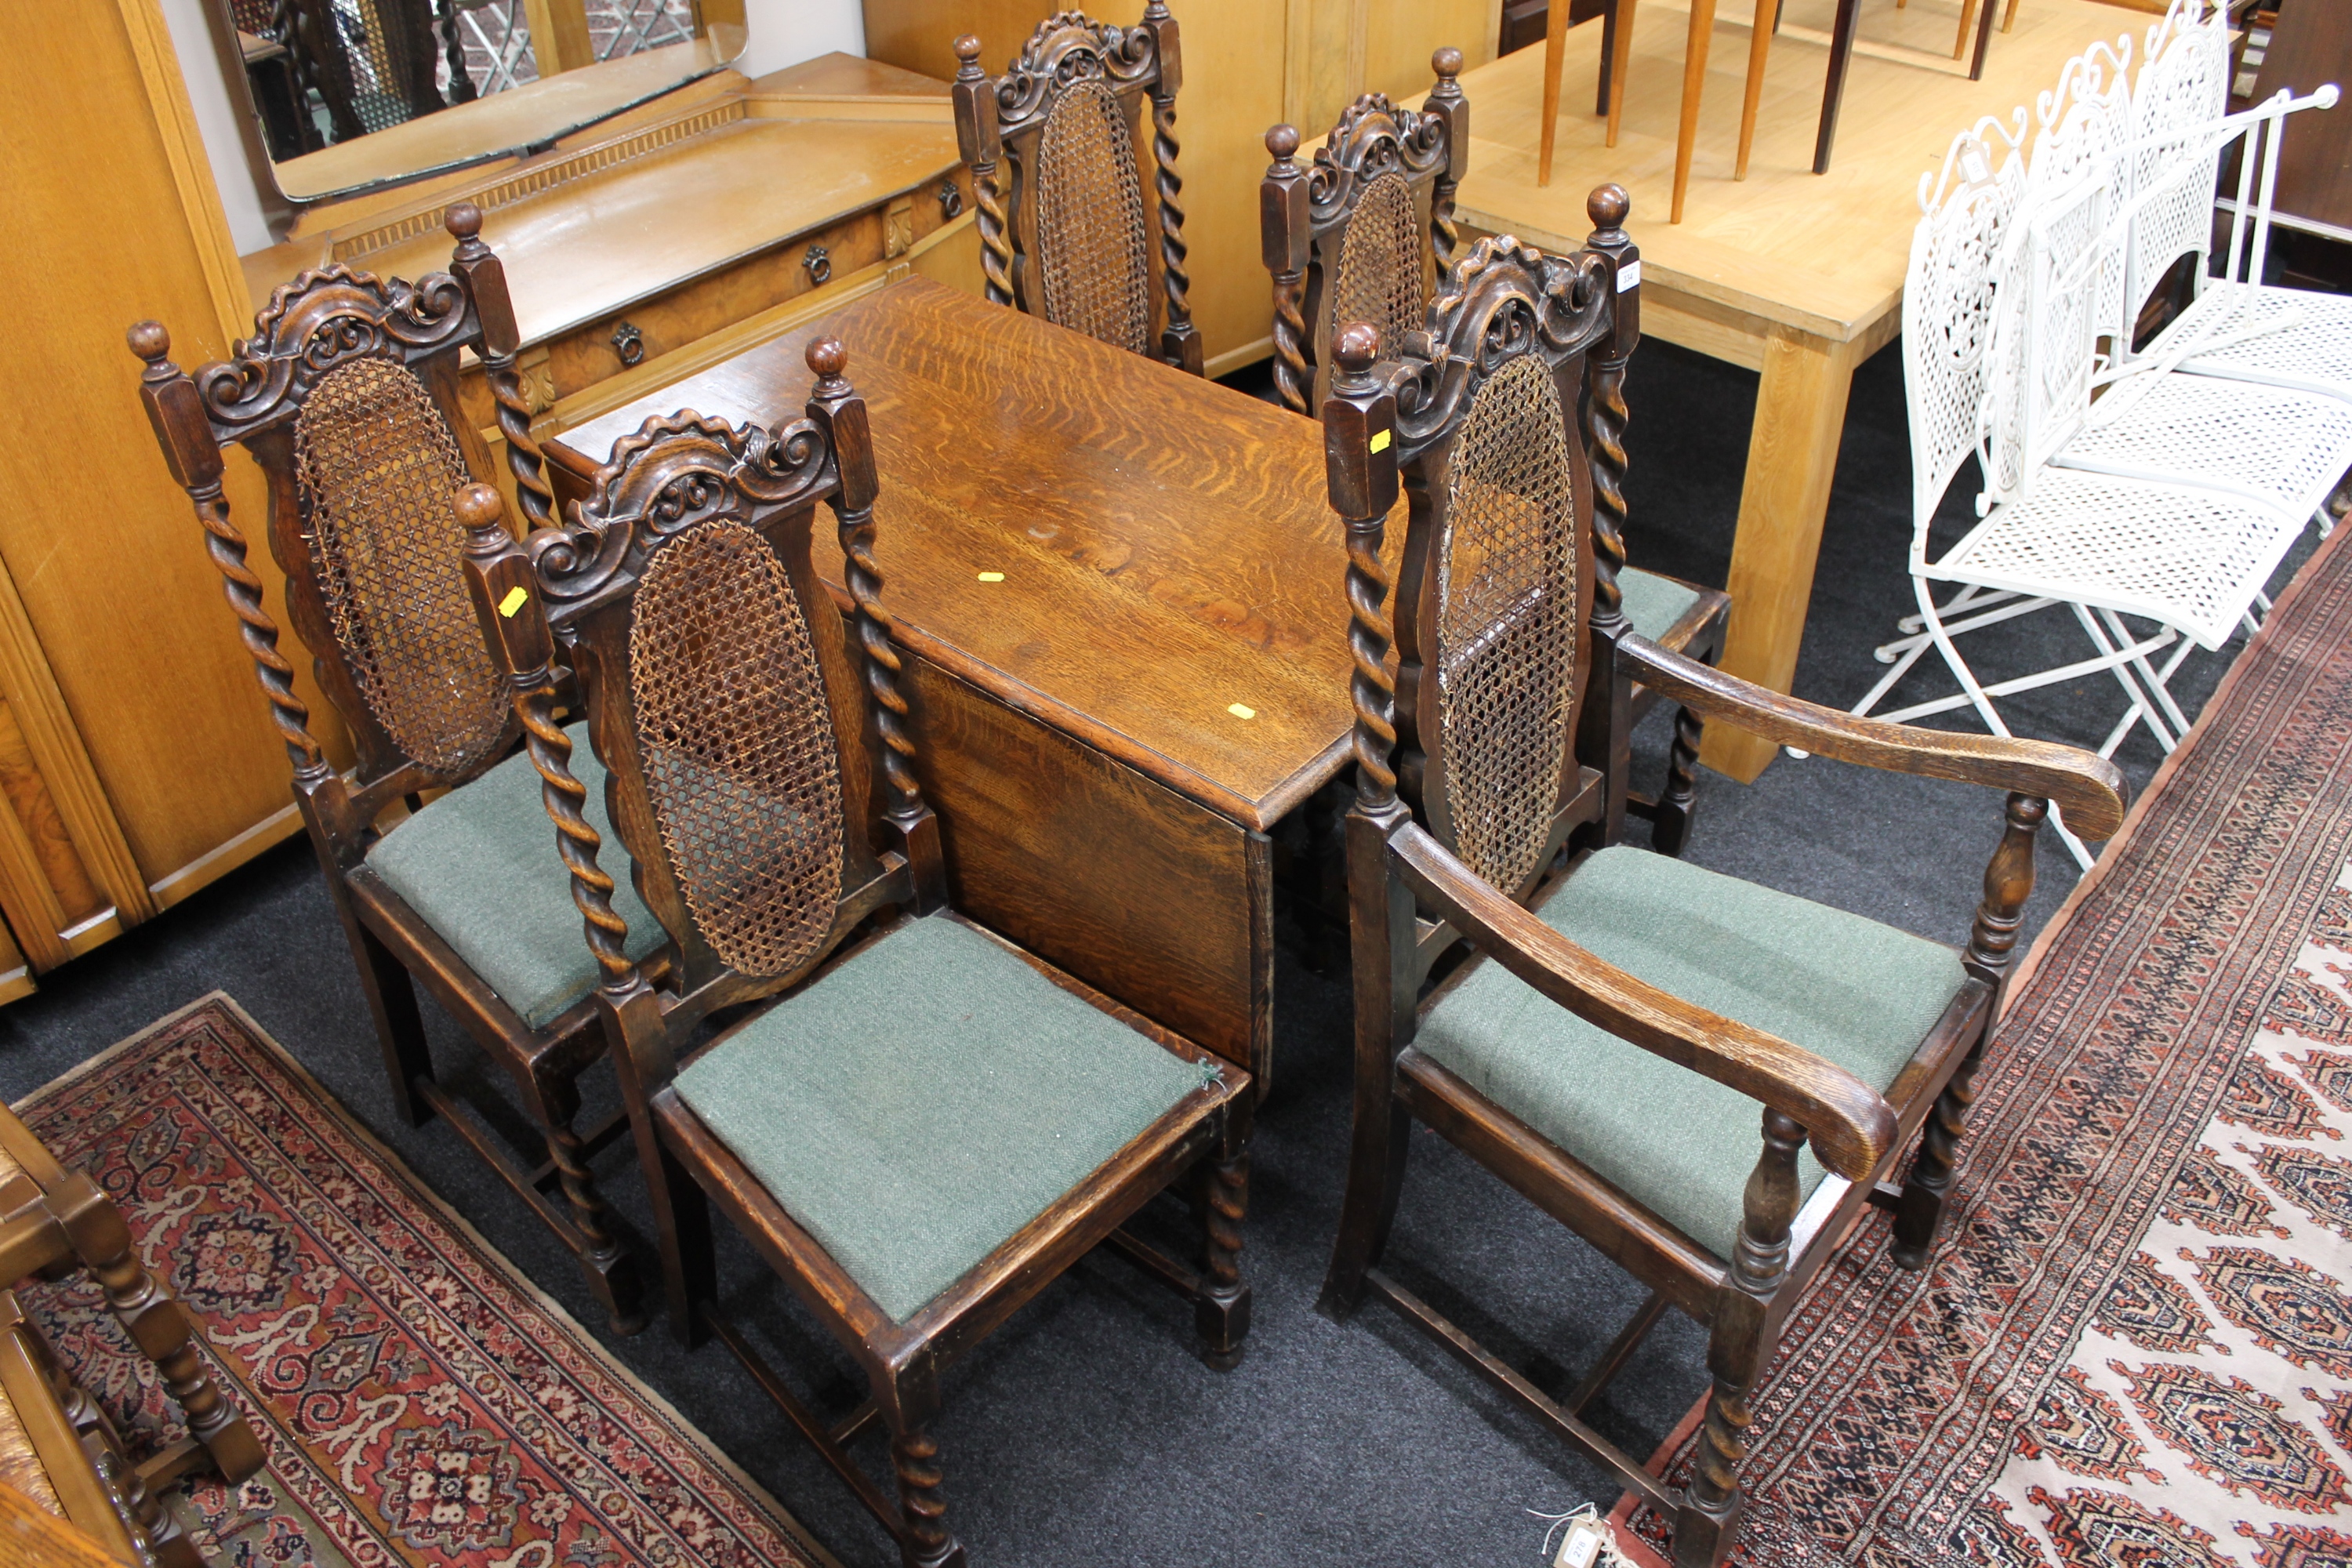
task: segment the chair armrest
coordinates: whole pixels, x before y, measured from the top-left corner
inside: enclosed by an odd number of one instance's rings
[[[1498,893],[1418,826],[1407,823],[1391,835],[1389,847],[1408,887],[1484,952],[1550,1000],[1608,1033],[1747,1095],[1803,1125],[1823,1165],[1853,1182],[1868,1181],[1894,1145],[1898,1123],[1882,1096],[1850,1073],[1794,1044],[1682,1000],[1601,960],[1548,926],[1537,915]]]
[[[2068,828],[2087,839],[2108,839],[2122,826],[2128,788],[2116,764],[2087,751],[2062,744],[2000,736],[1963,734],[1862,718],[1783,695],[1666,650],[1631,634],[1618,642],[1618,652],[1633,679],[1711,719],[1721,719],[1773,742],[1882,770],[1988,785],[2053,802],[2063,809]]]

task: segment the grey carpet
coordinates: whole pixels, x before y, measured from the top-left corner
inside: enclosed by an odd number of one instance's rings
[[[950,1517],[979,1563],[1010,1565],[1538,1563],[1546,1512],[1614,1501],[1618,1489],[1375,1305],[1343,1325],[1311,1310],[1336,1218],[1346,1134],[1348,996],[1285,952],[1278,971],[1280,1088],[1259,1119],[1245,1259],[1257,1310],[1246,1363],[1219,1376],[1191,1355],[1188,1311],[1115,1260],[1087,1259],[950,1373],[940,1429]],[[565,1255],[443,1127],[397,1124],[350,961],[306,845],[276,849],[152,923],[43,980],[39,994],[0,1011],[0,1091],[15,1099],[205,991],[228,990],[498,1247],[600,1333],[602,1325]],[[1706,776],[1695,860],[1948,941],[1964,938],[2001,807],[1991,792],[1783,759],[1750,788]],[[1559,1393],[1642,1299],[1611,1265],[1424,1131],[1420,1133],[1391,1259],[1402,1277]],[[1899,363],[1889,350],[1856,376],[1797,684],[1799,694],[1843,707],[1876,677],[1869,651],[1912,601],[1905,572],[1909,482]],[[1639,351],[1632,381],[1632,545],[1640,563],[1704,583],[1724,582],[1756,388],[1754,374],[1653,341]],[[895,1562],[886,1538],[717,1346],[683,1353],[659,1326],[613,1348],[854,1565]],[[1671,1316],[1595,1410],[1596,1426],[1644,1457],[1704,1388],[1702,1331]],[[856,1394],[848,1367],[740,1245],[730,1245],[724,1276],[735,1305],[782,1361],[837,1409]],[[2043,692],[2014,709],[2028,733],[2095,742],[2121,710],[2120,693],[2106,677]],[[2046,611],[1979,645],[1991,669],[2082,657],[2072,618]],[[443,1076],[483,1103],[499,1105],[503,1086],[446,1020],[432,1015]],[[2028,934],[2044,921],[2074,880],[2073,864],[2046,839]],[[646,1215],[624,1148],[599,1164],[640,1238]],[[2236,646],[2192,659],[2177,688],[2193,713]],[[1643,733],[1643,778],[1662,767],[1666,714]],[[2158,760],[2143,733],[2120,759],[2138,784]],[[1946,511],[1958,527],[1972,487],[1963,479]],[[1923,667],[1913,686],[1933,695],[1949,678]],[[591,1099],[611,1105],[610,1074],[598,1073]],[[870,1440],[863,1451],[880,1476],[887,1462]]]

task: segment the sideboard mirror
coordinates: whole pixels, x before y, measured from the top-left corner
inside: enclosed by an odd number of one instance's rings
[[[539,148],[727,67],[741,51],[746,37],[743,0],[207,0],[221,10],[239,56],[227,73],[242,81],[278,191],[297,207],[375,190]]]

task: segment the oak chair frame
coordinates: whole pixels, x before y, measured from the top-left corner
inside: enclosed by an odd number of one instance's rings
[[[468,566],[480,616],[506,658],[530,749],[604,981],[598,992],[656,1217],[671,1327],[688,1347],[717,1336],[920,1568],[964,1562],[963,1548],[946,1529],[935,1423],[940,1372],[1099,1243],[1192,1301],[1206,1359],[1222,1369],[1239,1361],[1251,1298],[1238,1273],[1252,1098],[1248,1074],[1004,942],[1038,973],[1192,1065],[1220,1068],[1096,1173],[904,1322],[893,1321],[675,1092],[677,1072],[744,1026],[693,1044],[696,1028],[717,1011],[779,996],[820,977],[912,918],[950,919],[1003,942],[950,910],[938,822],[923,797],[874,545],[876,483],[865,405],[845,379],[840,344],[820,339],[807,355],[818,375],[803,419],[774,434],[682,412],[623,439],[564,526],[537,531],[520,548],[495,528],[478,528]],[[843,808],[840,891],[825,937],[785,973],[756,977],[730,967],[701,937],[659,831],[635,735],[628,672],[634,591],[658,551],[710,518],[742,522],[768,541],[806,618],[831,714]],[[866,1373],[871,1397],[831,1422],[810,1405],[719,1310],[709,1208],[715,1204]],[[552,715],[556,638],[572,642],[615,825],[631,850],[640,895],[670,932],[678,959],[666,975],[649,976],[624,955],[625,935],[569,762],[571,746]],[[1193,1172],[1205,1260],[1195,1271],[1123,1227],[1126,1219]],[[849,595],[838,617],[813,559],[812,525],[820,500],[835,513]],[[888,1429],[898,1497],[894,1505],[845,1452],[877,1421]],[[497,494],[478,486],[465,507],[494,519]]]
[[[113,1198],[86,1173],[67,1169],[13,1112],[0,1107],[0,1390],[16,1405],[71,1521],[111,1545],[109,1519],[134,1534],[166,1565],[201,1568],[201,1559],[152,1495],[206,1466],[233,1486],[262,1469],[266,1456],[251,1426],[222,1394],[195,1342],[196,1331],[186,1310],[142,1265],[131,1229]],[[16,1306],[13,1290],[34,1278],[57,1280],[82,1270],[89,1274],[129,1337],[153,1365],[188,1427],[186,1436],[135,1464],[88,1394],[64,1377],[46,1342]],[[37,1410],[44,1385],[56,1395],[53,1409]],[[59,1442],[61,1424],[72,1426],[73,1444]]]
[[[1735,1544],[1749,1393],[1769,1363],[1782,1320],[1798,1295],[1868,1205],[1893,1210],[1895,1261],[1923,1267],[1943,1213],[1980,1054],[1993,1021],[2033,872],[2033,838],[2051,801],[2110,834],[2123,817],[2123,781],[2111,763],[2065,746],[1937,732],[1858,720],[1756,687],[1633,637],[1605,607],[1612,557],[1597,536],[1620,518],[1594,510],[1592,639],[1562,777],[1580,779],[1552,833],[1561,860],[1517,889],[1497,889],[1455,856],[1443,818],[1418,819],[1411,805],[1413,711],[1425,702],[1415,647],[1430,612],[1428,558],[1440,545],[1451,446],[1478,384],[1513,357],[1541,353],[1564,378],[1580,353],[1590,378],[1629,326],[1607,310],[1626,251],[1606,234],[1577,257],[1546,258],[1505,237],[1482,242],[1433,315],[1433,329],[1376,364],[1376,334],[1355,327],[1341,335],[1339,376],[1325,409],[1331,499],[1347,525],[1358,800],[1347,824],[1357,997],[1353,1132],[1345,1205],[1320,1306],[1339,1317],[1376,1295],[1483,1378],[1674,1520],[1676,1564],[1714,1568]],[[1598,843],[1622,789],[1623,757],[1606,731],[1637,679],[1706,715],[1842,761],[2007,789],[2006,816],[1963,960],[1967,980],[1884,1098],[1846,1071],[1784,1040],[1686,1003],[1599,960],[1545,925],[1530,908]],[[1763,1101],[1761,1153],[1746,1189],[1742,1231],[1727,1265],[1413,1047],[1418,1023],[1480,963],[1490,959],[1592,1026]],[[1651,1297],[1564,1399],[1546,1394],[1380,1268],[1398,1206],[1412,1118],[1428,1124],[1650,1287]],[[1691,1486],[1675,1490],[1580,1419],[1669,1305],[1708,1325],[1712,1387]],[[1381,548],[1402,469],[1412,504],[1394,625]],[[1799,1212],[1796,1154],[1808,1140],[1831,1174]],[[1888,1179],[1915,1132],[1918,1153],[1906,1183]],[[1423,994],[1442,961],[1463,961]]]
[[[293,791],[360,973],[397,1111],[414,1126],[438,1113],[573,1255],[616,1333],[643,1327],[636,1279],[589,1162],[626,1129],[618,1114],[584,1134],[576,1129],[580,1077],[604,1055],[604,1035],[593,998],[583,997],[542,1028],[531,1028],[364,860],[397,806],[421,805],[422,792],[467,784],[511,752],[520,728],[508,713],[497,742],[462,768],[444,769],[411,759],[377,719],[334,632],[307,532],[311,521],[295,461],[295,427],[314,386],[335,368],[371,357],[403,366],[421,381],[471,475],[491,471],[486,447],[458,404],[459,353],[470,349],[484,364],[521,511],[534,524],[552,518],[551,494],[514,361],[520,341],[500,261],[479,237],[480,210],[463,202],[449,207],[446,224],[457,245],[450,268],[409,284],[336,265],[304,273],[278,289],[230,360],[184,372],[168,359],[169,336],[153,321],[131,329],[131,348],[146,364],[141,393],[174,478],[189,493],[293,769]],[[255,573],[222,489],[224,447],[243,444],[268,478],[268,544],[287,580],[288,615],[352,740],[356,765],[339,773],[315,734]],[[525,1169],[478,1113],[436,1081],[415,988],[418,982],[510,1076],[549,1152],[537,1169]]]
[[[1138,142],[1137,104],[1148,97],[1150,125],[1150,205],[1158,245],[1148,267],[1159,276],[1160,296],[1153,312],[1161,321],[1156,358],[1193,374],[1205,374],[1202,344],[1192,321],[1174,110],[1181,80],[1180,30],[1164,0],[1148,0],[1141,20],[1130,27],[1097,22],[1077,10],[1059,12],[1043,20],[1003,74],[991,79],[978,63],[982,41],[968,34],[954,42],[960,63],[951,95],[961,157],[971,171],[988,300],[1046,317],[1039,268],[1037,161],[1047,121],[1070,86],[1098,81],[1110,87],[1125,113],[1130,142]]]
[[[1300,133],[1287,123],[1270,128],[1265,141],[1273,159],[1261,185],[1261,223],[1265,264],[1273,277],[1274,377],[1282,405],[1302,415],[1318,409],[1329,381],[1330,342],[1343,323],[1334,320],[1331,298],[1357,210],[1374,182],[1394,174],[1405,182],[1427,236],[1423,269],[1425,300],[1442,289],[1461,243],[1454,200],[1468,162],[1468,105],[1457,81],[1464,57],[1449,46],[1432,54],[1436,83],[1419,110],[1400,107],[1382,92],[1365,93],[1345,110],[1306,168],[1297,161]]]

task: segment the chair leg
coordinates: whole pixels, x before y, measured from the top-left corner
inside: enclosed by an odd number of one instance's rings
[[[2019,0],[2008,0],[2008,2],[2000,26],[2000,31],[2004,34],[2010,33],[2013,28],[2018,8]]]
[[[188,1314],[141,1263],[126,1221],[113,1200],[86,1176],[76,1173],[54,1209],[77,1255],[99,1282],[113,1312],[139,1348],[157,1368],[171,1398],[179,1408],[191,1434],[203,1445],[224,1478],[235,1484],[261,1469],[265,1457],[250,1426],[222,1396],[197,1350]]]
[[[1612,78],[1615,60],[1615,46],[1620,25],[1619,0],[1604,0],[1602,41],[1599,55],[1594,114],[1602,118],[1608,114],[1612,99]]]
[[[1346,1318],[1363,1300],[1365,1273],[1381,1259],[1401,1196],[1411,1131],[1409,1114],[1391,1098],[1384,1108],[1357,1107],[1349,1182],[1332,1260],[1317,1307],[1332,1318]]]
[[[1570,0],[1549,0],[1542,98],[1542,125],[1540,133],[1538,184],[1540,188],[1549,184],[1555,147],[1566,35],[1569,27]]]
[[[1845,81],[1858,24],[1858,0],[1839,0],[1831,45],[1822,110],[1819,121],[1813,173],[1823,175],[1828,170]]]
[[[693,1177],[666,1147],[658,1151],[648,1184],[654,1204],[664,1276],[667,1314],[674,1337],[686,1349],[696,1349],[707,1335],[698,1303],[717,1299],[717,1268],[709,1201]]]
[[[891,1447],[902,1521],[900,1545],[903,1568],[961,1568],[966,1560],[963,1547],[944,1526],[945,1502],[941,1493],[942,1474],[936,1440],[926,1428],[913,1427],[902,1432],[894,1431]]]
[[[1771,37],[1776,26],[1779,0],[1758,0],[1751,29],[1750,49],[1734,179],[1744,180],[1748,174]]]
[[[394,1108],[407,1124],[420,1127],[435,1114],[429,1103],[415,1090],[416,1083],[434,1079],[431,1058],[413,981],[402,963],[359,919],[349,904],[337,870],[331,863],[326,868],[331,891],[352,952],[362,991],[377,1034]]]
[[[1984,1040],[1981,1035],[1937,1100],[1923,1128],[1914,1166],[1899,1199],[1889,1255],[1897,1266],[1913,1271],[1924,1267],[1937,1237],[1952,1179],[1956,1154],[1973,1098],[1973,1077],[1979,1064]]]
[[[1957,61],[1964,57],[1970,32],[1977,15],[1979,0],[1964,0],[1952,58]]]
[[[611,1210],[596,1187],[582,1140],[572,1124],[578,1110],[577,1089],[568,1083],[541,1086],[534,1097],[546,1137],[546,1144],[577,1233],[577,1257],[589,1288],[607,1311],[612,1331],[621,1335],[635,1334],[645,1326],[635,1268],[611,1227]]]
[[[1694,1476],[1674,1523],[1674,1568],[1721,1568],[1736,1544],[1744,1502],[1738,1482],[1737,1465],[1745,1453],[1751,1421],[1747,1385],[1717,1377],[1711,1392],[1696,1457]]]
[[[1608,79],[1609,89],[1606,109],[1605,145],[1612,149],[1617,145],[1630,66],[1630,51],[1637,0],[1614,0],[1612,14],[1617,22],[1614,36],[1607,41],[1611,51]]]
[[[1230,1371],[1240,1363],[1251,1319],[1252,1295],[1240,1275],[1239,1256],[1244,1247],[1241,1228],[1247,1208],[1248,1155],[1245,1149],[1203,1164],[1203,1222],[1206,1289],[1195,1300],[1196,1329],[1202,1338],[1203,1358],[1213,1370]]]
[[[1717,0],[1692,0],[1671,202],[1670,225],[1682,222],[1685,194],[1693,158]]]
[[[1652,827],[1653,847],[1659,853],[1678,858],[1687,844],[1696,810],[1696,775],[1703,733],[1703,721],[1693,710],[1683,706],[1677,709],[1664,784],[1658,800]]]

